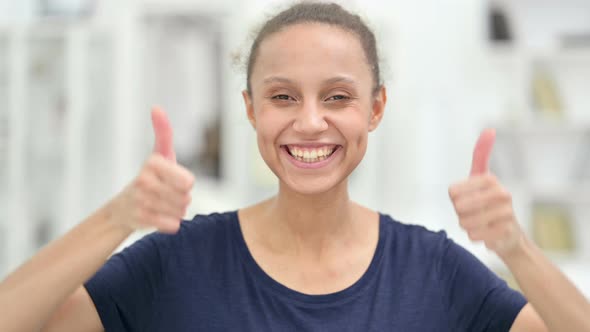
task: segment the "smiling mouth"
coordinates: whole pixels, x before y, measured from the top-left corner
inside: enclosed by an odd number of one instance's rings
[[[305,147],[293,145],[284,145],[282,146],[292,157],[301,162],[308,163],[314,163],[322,161],[330,157],[339,147],[339,145],[328,145],[313,147]]]

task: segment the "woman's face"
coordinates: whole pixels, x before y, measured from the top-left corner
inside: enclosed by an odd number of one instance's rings
[[[355,35],[340,28],[319,23],[305,23],[291,26],[269,36],[261,44],[250,78],[251,96],[243,92],[249,119],[256,131],[259,150],[265,162],[278,177],[282,185],[302,194],[312,194],[325,192],[342,183],[360,162],[366,151],[368,133],[376,128],[382,116],[386,99],[384,87],[375,94],[371,68],[368,64],[359,40]]]

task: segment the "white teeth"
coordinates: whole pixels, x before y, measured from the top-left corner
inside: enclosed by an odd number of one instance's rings
[[[290,154],[298,160],[308,163],[312,163],[321,161],[327,159],[331,153],[333,153],[334,149],[326,146],[320,148],[314,149],[301,149],[297,147],[293,147],[289,149]]]
[[[326,155],[324,152],[324,148],[319,149],[317,151],[317,155],[318,157],[322,157]]]

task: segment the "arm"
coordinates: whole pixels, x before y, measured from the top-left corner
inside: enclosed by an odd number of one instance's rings
[[[37,331],[44,327],[50,330],[103,330],[92,302],[82,284],[102,266],[113,251],[134,229],[153,227],[168,234],[177,232],[190,200],[190,192],[194,179],[190,172],[175,163],[171,128],[163,112],[156,110],[152,114],[152,120],[156,134],[156,144],[155,151],[147,160],[136,179],[111,201],[62,237],[47,246],[0,283],[0,331]]]
[[[530,304],[525,306],[516,319],[512,327],[513,332],[524,331],[590,331],[590,304],[576,288],[543,254],[535,245],[530,242],[522,231],[514,215],[511,195],[488,170],[488,162],[494,142],[495,135],[493,131],[488,130],[483,132],[475,147],[471,172],[469,178],[450,187],[449,193],[461,225],[466,231],[471,241],[483,241],[487,248],[496,252],[514,275]]]
[[[70,295],[66,301],[52,314],[42,330],[42,332],[74,332],[81,331],[94,332],[105,331],[95,306],[90,296],[84,286],[80,286],[74,293]]]
[[[73,229],[60,239],[50,244],[5,279],[0,285],[0,308],[3,318],[0,322],[0,331],[32,331],[39,330],[58,306],[102,265],[112,252],[130,233],[130,229],[114,223],[108,207],[100,210]],[[88,326],[95,330],[100,330],[102,326]],[[98,317],[95,310],[94,315]]]
[[[508,254],[500,256],[513,274],[528,300],[533,306],[529,309],[521,313],[522,317],[517,318],[513,326],[512,332],[533,331],[530,327],[535,325],[535,317],[541,317],[549,331],[590,331],[590,303],[556,266],[531,242],[524,235],[518,245]],[[537,331],[546,331],[542,329]]]

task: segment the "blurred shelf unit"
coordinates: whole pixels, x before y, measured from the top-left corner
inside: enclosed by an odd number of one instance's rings
[[[590,85],[590,47],[583,49],[553,51],[549,52],[507,48],[502,46],[490,48],[488,59],[489,63],[495,70],[492,80],[496,89],[502,93],[497,98],[504,98],[504,106],[508,108],[507,121],[521,123],[526,123],[532,121],[540,121],[542,126],[547,122],[560,122],[590,125],[590,99],[587,92]]]
[[[529,114],[529,122],[503,124],[497,125],[497,142],[491,163],[492,171],[499,176],[511,192],[518,193],[518,200],[515,199],[515,209],[519,209],[522,225],[534,241],[542,248],[558,263],[565,257],[569,265],[576,261],[583,269],[590,261],[590,246],[587,238],[590,234],[590,160],[590,126],[586,119],[577,122],[570,117],[542,114]],[[586,282],[590,285],[590,277]]]
[[[230,59],[230,52],[224,44],[228,37],[222,8],[228,8],[227,2],[221,1],[215,7],[196,4],[163,7],[138,3],[110,8],[118,14],[93,17],[61,17],[40,18],[26,24],[0,27],[0,152],[9,151],[7,159],[0,153],[0,185],[0,205],[0,275],[14,267],[51,239],[63,233],[104,203],[132,179],[152,148],[153,139],[149,112],[152,105],[160,105],[167,111],[174,128],[177,159],[199,177],[202,191],[213,190],[220,202],[211,207],[193,206],[190,211],[202,213],[214,208],[244,203],[253,197],[253,181],[234,181],[244,177],[244,168],[256,154],[237,154],[234,147],[247,145],[245,132],[251,133],[246,118],[237,132],[233,113],[227,112],[226,98]],[[13,220],[19,220],[19,226],[6,230]],[[237,97],[241,90],[232,90]]]
[[[106,25],[89,20],[43,19],[27,25],[0,28],[0,152],[10,152],[0,154],[0,185],[0,210],[0,275],[20,263],[41,246],[69,229],[105,202],[130,181],[150,151],[153,142],[149,114],[151,105],[162,105],[168,112],[175,129],[178,160],[201,176],[220,178],[220,130],[223,111],[223,75],[220,71],[223,31],[216,21],[194,11],[190,13],[167,11],[160,15],[140,6],[129,9],[122,20]],[[20,227],[11,228],[8,236],[7,226],[17,219]],[[196,96],[195,91],[203,92],[203,96]]]
[[[83,157],[87,154],[100,154],[100,150],[85,145],[85,132],[100,123],[90,123],[86,113],[96,105],[104,102],[104,95],[92,83],[110,83],[100,79],[112,74],[109,68],[93,68],[98,57],[108,61],[112,54],[102,52],[93,47],[102,40],[108,40],[108,32],[100,28],[85,24],[66,22],[43,22],[31,25],[5,27],[0,30],[0,184],[0,233],[1,242],[0,255],[0,269],[13,266],[70,225],[79,214],[85,203],[86,192],[81,189],[84,164]],[[17,221],[20,227],[11,227],[8,235],[8,225]]]
[[[590,125],[590,99],[587,92],[590,81],[590,2],[581,0],[554,1],[550,0],[490,0],[487,7],[487,35],[486,46],[489,64],[497,73],[491,79],[502,94],[499,98],[506,98],[504,106],[510,108],[510,116],[513,121],[529,121],[536,118],[565,118],[577,123],[583,122]]]
[[[528,184],[535,187],[535,189],[546,192],[543,187],[553,188],[579,186],[590,181],[590,126],[565,122],[532,120],[525,124],[501,124],[497,126],[497,152],[494,156],[492,162],[495,169],[502,177],[513,182]]]
[[[540,247],[561,267],[574,274],[585,287],[585,293],[590,295],[590,225],[590,93],[590,2],[569,0],[561,2],[520,0],[502,1],[490,1],[488,43],[486,47],[488,64],[493,68],[490,86],[504,115],[499,121],[493,124],[497,129],[497,140],[491,168],[515,195],[515,209],[524,228]]]
[[[590,211],[590,126],[586,119],[577,122],[569,117],[556,117],[551,114],[529,114],[528,121],[504,123],[497,125],[497,138],[491,162],[491,168],[513,195],[513,202],[516,215],[525,231],[562,271],[568,275],[586,296],[590,296]],[[497,271],[506,276],[506,280],[514,286],[514,279],[502,266]]]

